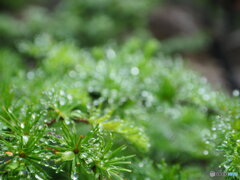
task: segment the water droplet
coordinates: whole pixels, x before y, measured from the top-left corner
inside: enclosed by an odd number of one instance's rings
[[[27,171],[22,171],[24,170],[20,171],[19,172],[19,176],[26,176],[28,174]]]
[[[76,156],[75,155],[72,151],[65,151],[67,152],[63,152],[62,155],[62,159],[67,161],[70,160],[74,160],[72,159]]]
[[[73,173],[72,175],[71,173],[71,179],[74,180],[78,180],[79,179],[79,175],[77,173]]]
[[[27,78],[29,79],[33,79],[34,77],[34,72],[31,71],[27,73]]]
[[[25,145],[28,141],[29,139],[29,136],[23,135],[23,141]]]
[[[35,177],[36,179],[40,180],[44,180],[44,179],[40,177],[40,176],[36,174]]]
[[[68,100],[72,100],[74,98],[72,96],[68,94],[67,97]]]
[[[83,159],[85,159],[87,157],[87,153],[83,153],[79,156]]]
[[[112,49],[108,49],[106,53],[107,57],[110,59],[114,58],[115,56],[116,58],[116,54],[114,50]]]
[[[34,114],[32,114],[32,119],[35,119],[36,117],[36,115]]]
[[[216,128],[214,127],[211,129],[214,131],[216,131]]]
[[[90,158],[89,157],[86,161],[87,164],[89,164],[93,162],[94,161]]]
[[[66,94],[65,93],[62,89],[60,92],[60,96],[61,94],[62,96]]]
[[[72,71],[69,72],[69,76],[73,78],[74,77],[76,77],[77,73],[76,72],[72,70]]]
[[[25,125],[24,127],[24,123],[22,123],[21,122],[20,127],[24,129]]]
[[[240,94],[239,90],[233,90],[232,94],[234,95],[232,96],[239,96]]]
[[[132,69],[131,67],[131,74],[136,76],[137,75],[139,74],[139,69],[137,67],[133,67]]]
[[[204,155],[208,155],[210,153],[206,150],[204,150],[203,153]]]
[[[144,164],[145,163],[141,162],[138,164],[140,168],[144,166]]]
[[[68,126],[71,122],[69,120],[65,120],[65,122]]]

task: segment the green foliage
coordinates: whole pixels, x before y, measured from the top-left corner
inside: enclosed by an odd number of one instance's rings
[[[24,41],[20,43],[16,51],[0,50],[1,85],[0,89],[1,141],[0,149],[1,159],[0,173],[3,178],[38,179],[53,179],[61,176],[65,179],[120,179],[124,178],[135,179],[207,179],[210,171],[214,169],[229,172],[239,172],[239,99],[231,98],[220,92],[213,91],[204,78],[186,69],[180,58],[170,58],[158,50],[162,47],[154,39],[146,42],[133,38],[121,46],[111,44],[90,49],[80,49],[72,42],[64,41],[59,43],[46,34],[42,34],[32,41]],[[29,68],[20,55],[37,60],[34,68]]]
[[[147,18],[150,8],[159,3],[157,0],[140,0],[136,1],[132,0],[99,0],[95,1],[91,0],[61,0],[51,9],[45,8],[40,4],[46,4],[45,6],[49,7],[51,3],[30,3],[30,6],[19,12],[21,19],[18,19],[5,13],[0,13],[0,20],[1,44],[6,46],[8,44],[12,46],[16,44],[18,40],[29,39],[33,39],[34,36],[40,33],[49,33],[53,38],[61,40],[68,40],[76,42],[84,46],[92,46],[105,43],[112,40],[114,38],[121,39],[136,31],[140,31],[146,26]],[[9,3],[6,0],[2,2]],[[14,4],[18,5],[14,2]]]
[[[23,117],[21,118],[16,116],[8,110],[4,110],[4,114],[3,115],[7,117],[1,116],[2,127],[1,136],[1,175],[8,177],[6,178],[24,177],[25,175],[29,178],[38,176],[42,178],[46,177],[47,175],[41,166],[43,164],[44,166],[44,158],[47,153],[43,146],[43,144],[40,140],[44,135],[46,131],[45,127],[38,124],[40,118],[40,114],[35,115],[31,111],[31,109],[23,109],[21,114]]]
[[[165,161],[161,161],[161,163],[157,163],[156,166],[154,163],[147,159],[143,159],[142,161],[136,161],[132,166],[135,172],[131,174],[130,179],[138,179],[140,180],[148,178],[149,179],[163,180],[170,179],[168,180],[183,179],[200,179],[198,178],[207,179],[207,175],[203,175],[203,172],[199,171],[196,167],[191,167],[183,169],[181,169],[179,165],[172,165],[174,166],[167,165]]]
[[[0,13],[0,136],[0,179],[137,179],[170,180],[181,179],[185,180],[208,179],[209,171],[240,172],[240,132],[239,91],[234,91],[235,98],[230,98],[225,93],[213,91],[204,78],[186,69],[181,59],[165,55],[181,51],[193,51],[203,47],[209,40],[206,34],[200,33],[191,38],[179,37],[165,41],[160,44],[155,40],[144,41],[133,37],[121,46],[117,44],[133,34],[140,32],[142,36],[146,26],[146,19],[150,10],[161,1],[153,0],[60,0],[53,8],[50,2],[44,1],[27,1],[19,0],[15,1],[1,0],[0,6],[8,11],[15,11],[10,16],[8,12]],[[90,49],[78,48],[77,44],[85,47],[94,46]],[[226,177],[231,180],[239,177]]]
[[[228,172],[238,172],[239,174],[240,155],[239,157],[240,150],[239,141],[240,143],[239,122],[239,100],[237,95],[237,98],[233,101],[228,103],[228,106],[223,106],[223,108],[227,110],[227,113],[222,114],[218,116],[216,121],[212,129],[212,134],[211,141],[212,141],[216,144],[217,148],[219,154],[224,156],[224,160],[221,164],[220,167]],[[238,91],[234,91],[237,93],[238,94]]]
[[[125,148],[121,147],[111,152],[111,144],[105,144],[104,135],[97,126],[84,137],[77,134],[76,131],[76,127],[72,127],[75,131],[73,131],[64,123],[62,124],[60,129],[62,136],[54,134],[54,130],[47,132],[46,127],[48,126],[38,125],[42,114],[31,114],[32,109],[23,110],[26,114],[21,120],[7,110],[4,111],[6,118],[1,116],[1,122],[7,127],[3,127],[1,134],[2,152],[1,157],[3,161],[1,165],[1,173],[8,178],[15,177],[24,177],[29,179],[36,178],[40,178],[45,179],[49,178],[42,166],[52,168],[56,170],[56,172],[61,171],[64,166],[70,163],[70,171],[72,179],[77,178],[79,173],[83,179],[83,177],[92,178],[117,176],[118,171],[130,171],[127,169],[122,168],[117,165],[128,164],[131,162],[125,160],[132,156],[115,157],[117,153]],[[51,160],[58,164],[58,167],[51,166]]]

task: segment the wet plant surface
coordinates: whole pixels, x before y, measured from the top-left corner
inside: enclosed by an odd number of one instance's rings
[[[147,21],[151,10],[162,2],[155,0],[99,0],[77,1],[73,0],[39,1],[25,1],[19,0],[14,3],[6,0],[1,0],[0,5],[2,10],[0,16],[0,179],[87,179],[172,180],[181,179],[186,180],[211,179],[210,172],[240,173],[240,123],[239,90],[234,90],[231,97],[224,92],[214,90],[206,79],[197,73],[188,69],[184,60],[176,52],[200,51],[209,41],[208,34],[200,32],[191,37],[180,37],[160,42],[149,35]],[[239,176],[226,176],[225,179],[239,179]],[[211,74],[206,68],[202,65],[203,71]],[[197,55],[199,59],[205,58]]]
[[[55,43],[46,37],[41,37],[45,48],[40,48],[38,43],[29,41],[24,52],[34,57],[42,59],[35,69],[26,69],[19,56],[10,51],[1,50],[1,118],[1,177],[8,178],[50,179],[59,176],[75,179],[114,178],[125,177],[131,179],[164,179],[168,178],[175,179],[180,177],[184,179],[207,178],[210,170],[220,170],[228,172],[238,172],[239,166],[238,146],[239,140],[239,114],[238,91],[233,92],[236,98],[231,98],[222,93],[211,90],[205,78],[202,78],[185,68],[182,60],[172,60],[158,52],[158,43],[153,40],[147,43],[133,38],[120,47],[116,45],[107,46],[88,50],[80,49],[70,43]],[[32,49],[39,49],[39,51],[32,51]]]

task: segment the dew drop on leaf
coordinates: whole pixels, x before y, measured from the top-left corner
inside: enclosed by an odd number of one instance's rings
[[[85,159],[87,157],[87,153],[83,153],[79,156],[83,159]]]
[[[44,179],[40,177],[40,176],[36,174],[35,177],[36,179],[40,180],[44,180]]]
[[[74,180],[78,180],[79,179],[79,175],[76,173],[72,173],[71,175],[71,179]]]
[[[29,136],[24,135],[23,138],[23,142],[26,144],[28,142],[29,138]]]
[[[132,69],[131,67],[131,74],[136,76],[137,75],[139,74],[139,69],[137,67],[133,67]]]
[[[208,155],[210,153],[206,150],[204,150],[203,153],[204,155]]]
[[[25,127],[23,123],[20,124],[21,128],[25,129],[23,128]]]
[[[239,96],[240,94],[239,90],[233,90],[232,94],[234,94],[232,95],[236,97]]]
[[[93,162],[94,161],[90,158],[89,157],[86,161],[87,164],[89,164]]]

